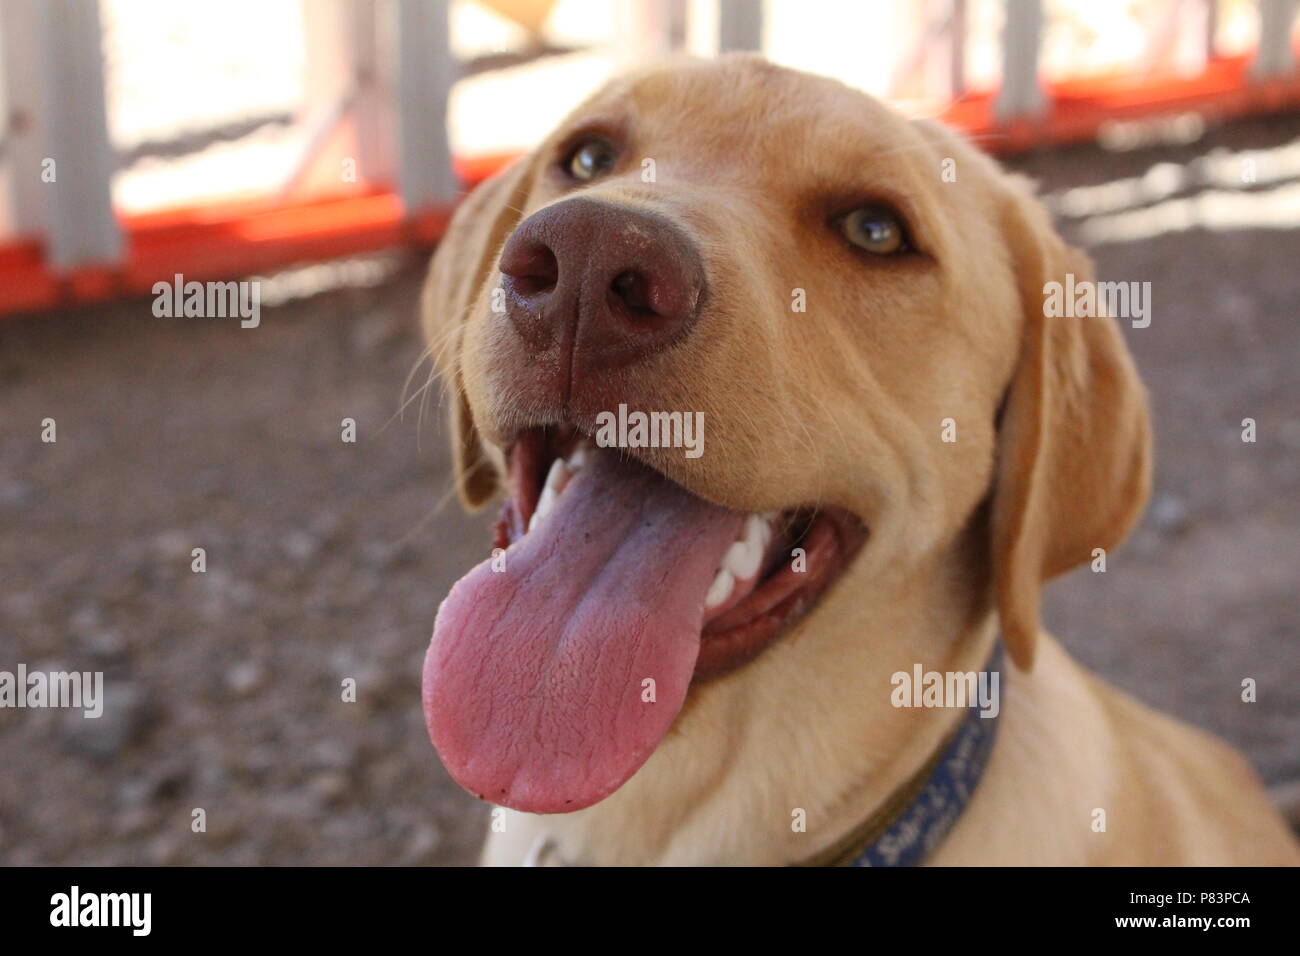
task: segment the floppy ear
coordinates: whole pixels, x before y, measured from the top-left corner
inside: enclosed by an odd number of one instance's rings
[[[449,399],[451,436],[456,483],[461,500],[467,508],[476,509],[494,495],[498,483],[495,468],[485,454],[467,400],[461,372],[461,339],[469,312],[493,272],[499,251],[521,217],[521,212],[532,186],[535,155],[528,155],[479,185],[458,207],[434,256],[421,298],[422,327],[432,348],[435,367],[443,377]]]
[[[1022,670],[1032,667],[1039,625],[1039,595],[1042,582],[1091,559],[1094,548],[1109,549],[1121,541],[1142,511],[1150,491],[1151,447],[1146,395],[1114,317],[1046,317],[1044,284],[1065,281],[1072,272],[1076,283],[1094,278],[1090,260],[1056,236],[1045,208],[1018,185],[1004,208],[1004,229],[1012,256],[1025,318],[1020,354],[1003,409],[992,514],[992,575],[1003,635],[1012,659]]]

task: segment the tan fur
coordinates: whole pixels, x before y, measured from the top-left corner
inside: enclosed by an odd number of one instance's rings
[[[511,812],[484,849],[488,864],[518,864],[541,833],[567,861],[598,864],[788,864],[834,843],[919,769],[952,728],[955,711],[893,708],[889,675],[917,663],[934,670],[979,670],[1000,630],[1018,668],[1004,674],[1002,725],[990,767],[971,804],[931,862],[941,864],[1295,863],[1298,849],[1243,759],[1212,738],[1144,708],[1080,669],[1037,624],[1041,583],[1119,542],[1140,513],[1151,482],[1146,398],[1114,320],[1043,318],[1042,284],[1090,274],[1086,258],[1062,244],[1028,186],[936,124],[909,121],[855,90],[745,56],[653,67],[614,82],[577,110],[538,150],[470,195],[435,258],[424,302],[424,325],[451,396],[458,488],[471,507],[491,498],[509,438],[531,422],[527,398],[510,388],[508,323],[488,307],[500,247],[521,218],[571,193],[554,172],[560,150],[584,129],[614,132],[626,142],[623,165],[586,191],[671,218],[699,244],[709,277],[709,305],[689,338],[637,365],[625,383],[633,407],[703,410],[708,424],[707,454],[698,459],[648,449],[646,461],[706,499],[753,512],[820,503],[850,509],[871,528],[865,549],[811,614],[754,662],[695,689],[668,737],[641,770],[613,796],[581,812],[545,818]],[[827,217],[872,199],[889,201],[913,223],[921,257],[871,262],[849,251]],[[957,421],[958,442],[939,440],[944,418]],[[656,182],[641,182],[641,158],[655,159]],[[941,162],[957,160],[957,183],[940,180]],[[794,809],[807,811],[808,832],[791,832]],[[807,290],[807,312],[789,308],[795,288]],[[1092,828],[1096,808],[1106,810],[1106,832]]]

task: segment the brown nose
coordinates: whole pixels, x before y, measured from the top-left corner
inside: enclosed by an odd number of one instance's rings
[[[572,349],[572,376],[631,363],[666,348],[688,333],[698,311],[704,286],[703,264],[692,242],[675,225],[660,216],[587,197],[575,197],[543,208],[519,225],[507,243],[499,260],[506,313],[520,336],[533,350]]]

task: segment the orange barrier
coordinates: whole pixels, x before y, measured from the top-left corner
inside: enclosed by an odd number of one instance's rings
[[[980,146],[994,153],[1014,153],[1046,143],[1059,144],[1089,140],[1108,122],[1145,120],[1161,115],[1195,112],[1212,121],[1259,113],[1279,112],[1300,107],[1300,73],[1287,78],[1256,82],[1248,74],[1251,56],[1212,59],[1201,74],[1188,78],[1155,76],[1135,82],[1129,77],[1112,77],[1065,81],[1047,86],[1049,105],[1043,116],[1002,124],[997,121],[993,107],[997,92],[971,95],[951,105],[942,116],[943,121],[981,138]]]
[[[0,244],[0,315],[150,293],[154,284],[180,274],[188,281],[246,276],[297,263],[324,260],[397,246],[432,247],[444,232],[452,208],[431,209],[410,218],[404,214],[398,197],[390,190],[375,186],[371,190],[289,203],[257,202],[230,203],[123,218],[126,258],[120,265],[79,269],[65,275],[53,273],[44,263],[39,240]],[[1300,76],[1255,84],[1248,75],[1248,56],[1212,60],[1203,73],[1191,79],[1152,78],[1135,82],[1130,78],[1076,80],[1052,85],[1047,91],[1050,105],[1041,117],[1001,125],[994,116],[995,93],[973,94],[950,106],[942,119],[976,136],[987,151],[1006,154],[1046,143],[1067,143],[1092,138],[1104,124],[1192,110],[1213,120],[1300,107]],[[458,176],[471,188],[508,162],[511,156],[486,156],[456,160]]]
[[[0,313],[25,311],[150,293],[155,282],[181,274],[189,281],[246,276],[295,263],[319,261],[401,245],[432,246],[444,231],[451,210],[438,208],[411,218],[404,216],[399,199],[391,192],[378,190],[365,194],[317,198],[290,204],[250,203],[226,204],[124,218],[122,227],[128,248],[122,265],[81,268],[64,275],[55,274],[44,264],[39,241],[23,241],[0,247]]]

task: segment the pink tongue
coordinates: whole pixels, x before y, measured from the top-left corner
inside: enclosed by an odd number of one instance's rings
[[[682,705],[697,659],[706,590],[728,546],[742,529],[744,515],[706,502],[617,452],[596,450],[531,533],[506,550],[506,571],[496,572],[487,560],[456,583],[440,608],[423,672],[423,700],[429,735],[449,772],[462,786],[486,800],[526,812],[571,812],[602,800],[632,776],[658,745]]]

